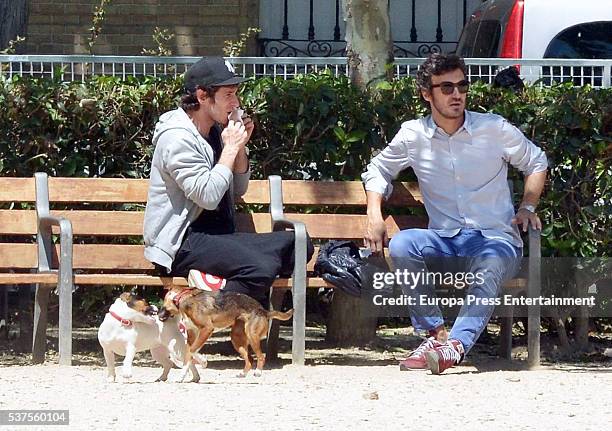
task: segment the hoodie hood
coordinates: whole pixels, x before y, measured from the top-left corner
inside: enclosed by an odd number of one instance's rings
[[[160,136],[166,131],[171,130],[183,129],[194,135],[197,139],[200,135],[195,125],[185,111],[179,107],[177,109],[167,112],[160,116],[155,128],[152,141],[154,146],[156,146]]]

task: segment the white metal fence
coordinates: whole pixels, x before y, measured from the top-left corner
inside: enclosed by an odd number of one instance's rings
[[[55,77],[64,81],[85,80],[88,76],[97,75],[117,76],[124,79],[130,76],[178,76],[201,57],[98,56],[0,55],[0,74],[9,78],[13,76]],[[500,69],[513,65],[520,65],[521,76],[530,82],[539,81],[543,85],[549,85],[553,82],[571,82],[576,86],[588,85],[608,88],[612,86],[611,76],[612,60],[552,59],[473,59],[464,59],[468,67],[468,79],[490,82]],[[300,74],[330,70],[335,76],[349,73],[345,57],[280,57],[276,58],[264,57],[238,57],[229,59],[240,75],[260,77],[267,76],[290,79]],[[413,76],[424,59],[416,58],[395,59],[394,66],[395,77]]]

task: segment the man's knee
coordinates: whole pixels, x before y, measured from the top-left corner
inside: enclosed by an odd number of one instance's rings
[[[422,257],[422,248],[425,243],[429,243],[428,238],[430,232],[426,229],[407,229],[401,231],[392,237],[389,243],[389,253],[391,257],[413,257],[418,258]]]

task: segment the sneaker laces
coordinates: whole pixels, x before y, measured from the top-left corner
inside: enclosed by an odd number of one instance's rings
[[[438,349],[438,353],[443,357],[441,358],[447,361],[452,361],[457,364],[461,361],[462,353],[458,350],[463,350],[461,346],[457,346],[453,343],[449,342]]]
[[[427,338],[420,344],[418,348],[413,351],[409,356],[410,357],[416,357],[422,355],[425,351],[429,349],[434,348],[437,343],[437,341],[434,337],[430,337],[428,338]]]

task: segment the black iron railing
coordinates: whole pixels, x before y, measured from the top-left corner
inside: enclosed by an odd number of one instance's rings
[[[283,24],[280,38],[264,37],[259,37],[260,55],[270,57],[286,57],[315,56],[320,57],[345,55],[346,44],[343,37],[341,25],[342,19],[342,7],[341,0],[335,0],[335,16],[332,39],[317,38],[317,13],[314,0],[309,0],[308,11],[308,28],[306,37],[300,37],[299,31],[289,27],[289,0],[283,0]],[[399,58],[406,57],[423,57],[433,52],[449,51],[455,48],[457,40],[445,37],[443,29],[443,19],[461,19],[464,25],[474,7],[474,2],[462,1],[461,17],[452,16],[445,12],[443,6],[451,3],[447,0],[426,0],[422,5],[437,5],[437,18],[435,32],[435,40],[420,39],[419,33],[424,34],[430,33],[423,22],[417,15],[417,0],[410,0],[411,15],[410,20],[410,31],[405,40],[401,37],[405,34],[399,29],[394,29],[393,33],[396,35],[393,46],[395,56]],[[390,12],[393,16],[393,4],[390,4]]]

